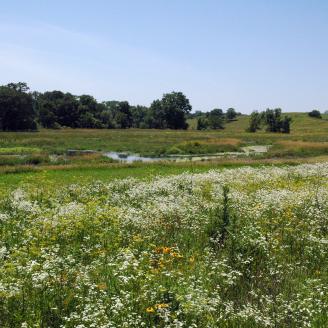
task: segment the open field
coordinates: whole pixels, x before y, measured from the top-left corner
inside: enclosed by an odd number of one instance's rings
[[[5,155],[6,151],[1,148],[9,148],[9,153],[15,152],[15,147],[17,153],[22,153],[26,148],[26,152],[39,152],[62,153],[67,151],[67,149],[88,149],[108,151],[127,151],[150,155],[156,155],[167,152],[172,147],[178,147],[188,142],[195,141],[217,145],[220,152],[220,145],[229,145],[235,150],[237,146],[252,144],[274,144],[279,141],[285,140],[317,142],[328,142],[328,121],[325,114],[323,120],[308,117],[306,113],[289,113],[293,120],[290,134],[272,133],[268,133],[261,131],[254,133],[249,133],[245,132],[248,122],[248,116],[240,116],[238,120],[226,124],[226,128],[222,130],[199,131],[190,129],[186,131],[177,130],[158,130],[136,129],[118,130],[76,129],[49,130],[43,129],[39,132],[29,133],[2,132],[0,136],[0,153]],[[187,148],[184,152],[188,152]]]
[[[328,323],[328,222],[327,163],[289,167],[237,168],[196,174],[186,173],[165,177],[155,177],[146,181],[131,179],[108,182],[78,182],[68,185],[50,184],[40,178],[38,185],[31,184],[0,194],[0,326],[5,328],[26,327],[250,327],[326,327]]]
[[[113,160],[104,156],[102,152],[115,151],[137,153],[146,156],[160,156],[192,154],[213,154],[227,152],[240,152],[244,146],[265,145],[270,146],[268,152],[254,157],[259,163],[265,159],[275,160],[280,158],[288,161],[293,158],[296,162],[301,158],[308,158],[328,155],[328,121],[326,115],[321,119],[310,118],[304,113],[292,113],[292,132],[288,134],[259,132],[255,133],[249,133],[245,132],[248,122],[248,116],[240,116],[238,120],[226,124],[226,128],[222,130],[199,131],[190,129],[186,131],[133,129],[119,130],[75,129],[48,130],[44,129],[34,133],[23,133],[8,132],[0,134],[0,172],[24,171],[39,167],[49,170],[63,167],[72,168],[90,166],[96,167],[111,166]],[[98,153],[90,154],[81,154],[74,156],[67,156],[68,149],[99,151]],[[217,164],[223,164],[231,161],[231,157],[219,160]],[[241,160],[246,163],[250,160],[245,158]],[[192,128],[193,122],[189,122]]]
[[[44,130],[34,133],[0,133],[0,327],[89,327],[196,327],[255,328],[274,327],[289,328],[308,327],[319,328],[328,326],[328,221],[328,121],[308,118],[306,114],[293,114],[292,134],[246,133],[247,117],[241,117],[221,131],[117,130]],[[240,157],[226,156],[205,161],[134,163],[119,163],[103,156],[105,151],[127,151],[152,156],[163,154],[193,154],[239,151],[243,146],[270,145],[268,153]],[[67,156],[67,149],[96,150],[100,152]]]

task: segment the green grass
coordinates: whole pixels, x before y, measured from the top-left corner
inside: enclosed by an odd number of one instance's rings
[[[294,113],[291,135],[260,132],[254,134],[245,132],[248,120],[245,115],[227,124],[226,129],[218,131],[120,130],[84,130],[80,129],[44,130],[34,133],[0,133],[0,326],[7,328],[27,326],[73,328],[80,324],[89,327],[91,323],[99,327],[112,321],[116,327],[167,327],[163,315],[168,311],[171,327],[176,319],[187,327],[263,328],[268,320],[275,327],[327,327],[327,282],[327,170],[326,164],[292,167],[300,163],[328,162],[328,121],[309,118],[306,114]],[[147,155],[170,154],[192,154],[237,151],[245,145],[273,145],[267,154],[239,158],[225,157],[196,162],[116,163],[98,153],[66,156],[67,149],[89,149],[101,151],[127,151]]]
[[[290,115],[293,119],[291,130],[292,131],[290,135],[269,133],[262,131],[255,133],[249,133],[245,132],[248,122],[248,116],[240,116],[237,121],[227,123],[224,130],[205,131],[189,130],[185,131],[165,130],[130,129],[124,130],[69,129],[55,130],[49,130],[43,129],[38,132],[23,132],[19,133],[15,132],[2,132],[0,135],[0,153],[6,153],[6,149],[11,153],[16,149],[15,153],[30,149],[34,152],[37,150],[52,153],[64,153],[69,149],[89,149],[103,151],[126,151],[140,153],[146,155],[153,155],[164,153],[172,147],[178,147],[187,142],[198,142],[204,145],[216,143],[217,145],[221,143],[226,144],[224,140],[234,138],[240,144],[272,144],[282,140],[294,140],[319,142],[328,141],[328,121],[325,114],[323,120],[308,117],[306,113],[291,113]]]
[[[196,173],[207,172],[214,169],[235,168],[246,166],[256,167],[275,166],[296,165],[300,163],[315,163],[328,161],[328,156],[319,156],[311,158],[294,158],[260,159],[252,158],[246,159],[240,158],[228,159],[216,159],[207,161],[191,162],[169,162],[147,163],[138,163],[128,164],[112,163],[100,165],[98,164],[89,164],[87,167],[84,162],[79,165],[45,166],[22,165],[11,167],[4,167],[0,179],[0,191],[4,192],[26,185],[42,186],[49,185],[58,187],[74,183],[88,183],[94,181],[99,181],[108,182],[116,179],[135,178],[145,180],[149,180],[156,176],[164,176],[184,173],[185,172]]]
[[[148,156],[152,156],[176,154],[203,154],[240,151],[242,146],[257,145],[272,145],[268,153],[252,158],[242,158],[237,160],[226,158],[207,164],[201,163],[200,166],[208,168],[229,165],[234,162],[249,164],[255,161],[260,164],[266,160],[274,162],[278,160],[299,162],[303,158],[309,159],[320,156],[328,156],[328,119],[326,114],[322,119],[310,118],[306,113],[289,113],[293,120],[290,134],[278,134],[261,131],[254,133],[249,133],[245,131],[248,124],[248,117],[244,115],[239,117],[238,120],[227,123],[224,130],[199,131],[191,129],[186,131],[134,129],[120,130],[74,129],[48,130],[43,128],[38,132],[0,132],[0,173],[15,172],[19,174],[27,171],[31,172],[36,168],[49,171],[60,169],[61,173],[57,172],[53,174],[64,177],[63,168],[80,171],[85,168],[83,172],[108,170],[115,172],[118,166],[111,166],[113,161],[103,156],[101,152],[114,151],[137,153]],[[121,172],[127,172],[124,176],[134,174],[133,170],[148,171],[148,164],[137,164],[137,169],[124,165],[120,168]],[[175,163],[162,165],[165,169],[180,172],[178,168],[188,169],[197,165],[186,163],[180,166]],[[67,155],[68,149],[94,150],[99,152],[94,154],[83,154],[72,156]],[[153,170],[158,171],[161,165],[154,165]],[[191,127],[195,125],[195,119],[189,122]]]
[[[193,173],[205,172],[211,169],[229,167],[238,167],[245,164],[239,164],[234,162],[221,164],[214,162],[209,162],[205,163],[181,163],[173,164],[169,163],[165,164],[163,163],[145,164],[141,163],[112,165],[101,167],[87,167],[83,166],[74,168],[52,169],[48,169],[44,167],[40,169],[36,169],[32,167],[20,167],[21,171],[17,170],[0,175],[0,191],[11,188],[13,189],[23,185],[44,185],[49,184],[58,186],[77,182],[81,183],[87,182],[91,182],[95,180],[106,181],[110,181],[114,179],[121,179],[130,177],[147,180],[159,175],[168,175],[177,174],[185,172],[195,172]]]
[[[10,155],[27,154],[42,152],[40,148],[26,147],[17,146],[19,147],[6,147],[0,148],[0,155]]]
[[[138,327],[253,328],[277,327],[282,328],[327,327],[328,293],[327,287],[328,279],[328,221],[327,164],[316,164],[311,166],[244,168],[197,174],[185,174],[141,180],[111,181],[108,170],[93,176],[92,181],[80,180],[80,171],[69,171],[76,183],[67,185],[63,179],[60,185],[50,182],[46,174],[56,174],[60,171],[41,172],[26,178],[25,183],[13,192],[0,193],[0,326],[4,328],[39,327],[67,328],[84,327]],[[151,170],[145,172],[145,165],[132,167],[116,166],[116,176],[125,175],[130,167],[137,177],[153,176]],[[172,167],[158,166],[155,174],[164,169],[167,175]],[[104,178],[104,173],[109,180],[99,181],[98,177]]]

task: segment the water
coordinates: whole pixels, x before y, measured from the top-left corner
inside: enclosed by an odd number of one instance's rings
[[[268,145],[259,145],[255,146],[251,146],[243,147],[242,151],[236,152],[225,152],[213,154],[205,154],[183,155],[167,155],[164,157],[149,157],[141,156],[138,154],[134,154],[121,152],[117,152],[113,151],[104,153],[104,155],[108,157],[125,163],[142,162],[147,162],[170,161],[180,162],[191,161],[202,161],[225,157],[231,157],[248,156],[253,155],[262,154],[267,152],[270,146]],[[90,150],[77,150],[71,149],[67,150],[67,154],[71,156],[83,154],[95,153],[98,151]]]
[[[106,156],[115,160],[117,160],[128,163],[137,162],[137,161],[144,162],[152,162],[161,160],[161,158],[143,157],[137,154],[130,154],[126,153],[114,152],[113,151],[111,152],[105,153],[105,157]]]
[[[202,161],[225,157],[233,157],[246,156],[260,154],[267,152],[269,147],[267,146],[250,146],[248,147],[243,147],[242,150],[244,151],[236,152],[225,152],[213,154],[184,155],[168,155],[165,157],[144,157],[137,154],[132,154],[120,152],[113,152],[115,151],[105,153],[104,155],[115,160],[119,160],[119,161],[127,163],[140,162],[146,162],[169,161],[181,162],[190,161]]]

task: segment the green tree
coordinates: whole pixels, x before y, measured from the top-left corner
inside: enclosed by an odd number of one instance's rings
[[[248,132],[256,132],[259,128],[260,130],[262,119],[262,115],[257,111],[253,111],[250,116],[249,125],[249,127],[247,129]]]
[[[321,114],[319,110],[312,110],[312,111],[308,113],[308,116],[315,118],[319,118],[320,119],[322,118]]]
[[[79,101],[76,97],[69,93],[64,93],[60,91],[52,91],[50,92],[46,92],[39,97],[40,123],[45,127],[51,128],[56,126],[56,125],[72,127],[79,127]]]
[[[203,117],[199,117],[197,120],[197,130],[204,130],[208,128],[209,127],[209,123],[207,118]]]
[[[146,128],[147,126],[146,122],[146,117],[149,110],[147,107],[138,105],[137,106],[133,106],[131,107],[132,121],[132,127],[137,128]]]
[[[232,121],[230,120],[234,120],[237,116],[237,113],[234,108],[228,108],[226,112],[226,116],[227,120]]]
[[[172,92],[163,95],[162,99],[153,101],[150,108],[150,114],[148,118],[150,122],[151,127],[154,128],[187,129],[188,125],[186,121],[186,115],[191,111],[192,107],[188,99],[182,92]]]
[[[281,132],[284,133],[290,133],[290,125],[292,121],[291,117],[286,116],[282,119],[281,124]]]
[[[121,101],[123,102],[119,102],[115,118],[118,125],[123,129],[132,127],[133,118],[132,117],[131,107],[127,101]]]
[[[78,97],[77,96],[78,104],[78,117],[79,115],[77,126],[83,128],[104,128],[106,125],[101,120],[100,114],[103,108],[101,104],[98,104],[98,103],[95,98],[89,95],[82,95]]]
[[[267,126],[266,131],[271,132],[275,132],[290,133],[290,124],[292,120],[289,116],[282,116],[282,112],[280,108],[275,109],[268,109],[264,112],[260,113],[256,111],[252,112],[250,116],[249,126],[247,130],[249,132],[256,132],[261,126],[262,122]]]
[[[224,114],[222,110],[223,109],[213,109],[212,111],[208,113],[208,119],[209,127],[212,129],[223,129],[224,127]]]
[[[146,121],[149,127],[152,128],[164,129],[168,127],[167,125],[166,114],[161,102],[162,101],[157,99],[152,102],[149,113],[146,117]]]
[[[191,106],[188,98],[181,92],[172,92],[163,95],[161,102],[166,116],[167,127],[171,129],[187,129],[188,125],[186,121],[186,115],[192,110],[192,106]]]
[[[19,82],[17,83],[11,83],[7,84],[7,87],[15,90],[18,92],[23,93],[28,93],[29,89],[29,88],[27,84],[28,83],[23,82]]]
[[[36,113],[33,104],[33,100],[32,96],[28,92],[28,88],[26,83],[18,82],[20,83],[11,83],[5,86],[0,86],[0,129],[6,131],[36,130],[37,126],[35,121],[36,117]]]

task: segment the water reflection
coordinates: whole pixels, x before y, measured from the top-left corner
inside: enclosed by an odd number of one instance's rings
[[[137,154],[130,154],[118,152],[109,152],[104,154],[106,155],[106,156],[115,160],[119,160],[123,162],[130,163],[139,161],[142,162],[151,162],[160,160],[162,158],[143,157]]]

